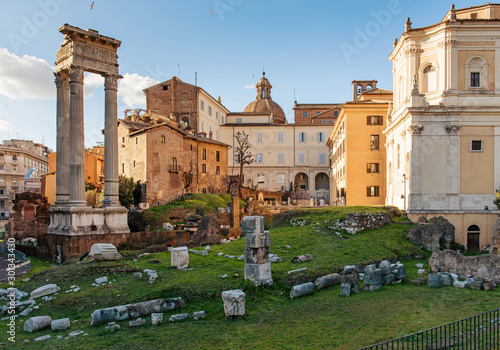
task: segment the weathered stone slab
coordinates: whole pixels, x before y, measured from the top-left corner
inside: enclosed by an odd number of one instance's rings
[[[47,284],[36,289],[30,293],[30,298],[32,299],[45,296],[48,295],[59,292],[61,289],[55,284]]]
[[[114,321],[120,321],[140,317],[147,316],[153,313],[159,313],[181,308],[185,305],[184,301],[180,298],[174,298],[170,299],[161,299],[113,307],[95,310],[92,314],[92,319],[91,326],[102,324]]]
[[[390,261],[384,260],[380,262],[379,267],[379,268],[383,270],[384,274],[386,275],[390,274],[392,270]]]
[[[51,323],[51,327],[52,331],[60,331],[65,330],[70,328],[70,322],[69,318],[62,318],[64,319],[53,320]]]
[[[397,262],[397,263],[392,265],[392,272],[394,275],[395,280],[400,280],[406,277],[406,270],[404,264]]]
[[[341,281],[342,283],[346,283],[355,284],[359,282],[359,273],[356,271],[352,271],[351,273],[345,274],[341,276]]]
[[[485,282],[483,287],[484,287],[485,292],[486,291],[490,291],[495,289],[496,287],[497,286],[493,283],[487,282]]]
[[[290,298],[292,299],[312,294],[314,291],[314,284],[311,282],[307,282],[309,283],[305,283],[293,286],[290,294]]]
[[[484,282],[482,281],[471,281],[470,284],[470,288],[474,290],[484,290]]]
[[[355,271],[359,272],[359,269],[354,265],[348,265],[344,267],[342,274],[348,274]]]
[[[365,268],[365,272],[364,281],[365,285],[374,285],[381,284],[385,283],[385,279],[383,270],[378,268],[377,269],[371,270],[366,270]]]
[[[431,287],[435,288],[439,288],[441,284],[441,274],[429,274],[428,277],[428,286]]]
[[[186,313],[181,313],[183,314],[177,314],[170,316],[169,321],[172,322],[185,320],[190,318],[191,317],[190,315]]]
[[[38,342],[39,341],[41,341],[46,340],[51,338],[51,336],[50,335],[46,335],[44,336],[38,337],[33,340]]]
[[[335,273],[334,274],[330,274],[322,276],[316,279],[314,283],[315,287],[319,290],[332,286],[337,285],[341,283],[341,277],[339,274]]]
[[[108,282],[108,278],[107,276],[103,276],[103,277],[96,278],[95,281],[96,284],[100,285]]]
[[[241,316],[245,314],[245,307],[246,295],[240,288],[235,290],[230,290],[222,292],[222,298],[224,302],[224,309],[226,317]]]
[[[205,319],[205,311],[198,311],[193,313],[193,320],[196,321],[201,319]]]
[[[185,269],[188,267],[189,263],[189,253],[187,247],[178,247],[176,248],[172,248],[171,253],[171,267],[174,268],[181,269]]]
[[[246,263],[244,271],[244,278],[249,280],[259,285],[263,284],[272,285],[273,283],[271,269],[271,262],[267,262],[262,264],[254,264]]]
[[[341,286],[340,291],[340,295],[343,296],[350,296],[351,288],[351,284],[349,283],[342,283]]]
[[[307,268],[303,268],[299,269],[288,271],[288,274],[290,274],[302,272],[307,270]]]
[[[144,326],[146,323],[145,319],[139,318],[138,319],[130,321],[129,322],[129,327],[137,327]]]
[[[97,243],[93,244],[89,253],[89,256],[93,257],[96,261],[113,261],[122,259],[122,256],[118,252],[116,248],[113,244],[107,243]]]
[[[51,327],[52,320],[50,316],[35,316],[37,317],[32,317],[25,322],[24,325],[24,331],[30,333],[36,332]]]
[[[453,282],[453,281],[452,277],[448,274],[443,273],[443,274],[440,275],[440,281],[441,285],[446,286],[452,286]]]
[[[142,279],[142,273],[140,272],[136,272],[133,274],[134,278],[138,279]]]
[[[359,293],[359,283],[358,283],[351,285],[351,291],[350,289],[351,294],[355,293]]]
[[[105,328],[107,330],[112,332],[116,330],[122,328],[115,322],[109,322]]]

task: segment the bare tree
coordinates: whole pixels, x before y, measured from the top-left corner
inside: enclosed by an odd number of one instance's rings
[[[249,135],[246,135],[244,131],[238,131],[234,136],[236,140],[237,144],[234,151],[235,155],[235,161],[240,164],[240,185],[244,184],[243,183],[243,169],[244,165],[248,165],[253,163],[254,159],[252,154],[250,150],[251,145],[249,141]]]

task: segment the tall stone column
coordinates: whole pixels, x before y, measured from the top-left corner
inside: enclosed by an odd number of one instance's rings
[[[105,143],[104,166],[105,175],[104,196],[107,201],[106,206],[119,206],[119,187],[118,164],[118,142],[117,107],[117,82],[120,77],[119,75],[113,75],[105,75]]]
[[[84,167],[85,163],[84,142],[84,95],[83,91],[84,73],[84,68],[72,66],[70,69],[70,113],[69,115],[70,123],[69,133],[70,137],[70,149],[69,172],[70,176],[69,181],[70,188],[69,195],[70,193],[69,205],[85,205],[85,180]]]
[[[65,71],[54,73],[57,90],[57,139],[56,150],[57,154],[56,163],[56,205],[64,205],[68,203],[69,199],[69,160],[70,156],[69,152],[70,146],[69,95],[69,74]]]

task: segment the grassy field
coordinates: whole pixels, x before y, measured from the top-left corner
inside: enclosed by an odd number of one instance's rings
[[[269,229],[273,243],[271,252],[283,258],[283,262],[272,264],[274,284],[271,288],[257,288],[243,279],[244,262],[217,256],[218,252],[236,256],[244,254],[244,239],[213,247],[208,256],[190,254],[190,272],[170,269],[170,252],[150,254],[131,262],[140,252],[123,251],[124,260],[116,262],[69,264],[51,267],[51,263],[37,261],[35,265],[38,271],[28,282],[18,282],[17,287],[27,293],[46,283],[55,283],[63,289],[52,301],[44,302],[38,299],[39,308],[29,316],[49,315],[54,319],[69,317],[72,322],[71,329],[57,333],[47,330],[32,334],[24,333],[22,320],[18,320],[16,344],[7,344],[7,348],[26,349],[222,349],[355,349],[404,335],[499,307],[499,291],[486,292],[448,287],[433,289],[426,286],[412,286],[408,280],[416,276],[416,263],[423,262],[426,268],[428,255],[404,237],[410,225],[394,223],[378,229],[368,230],[352,235],[342,232],[340,236],[330,228],[337,220],[345,217],[349,211],[363,211],[378,212],[382,208],[352,207],[300,211],[292,214],[307,221],[307,225],[296,227],[284,220]],[[348,298],[340,297],[340,286],[317,291],[313,295],[293,300],[288,297],[293,284],[311,281],[326,273],[338,272],[344,265],[378,261],[386,258],[399,259],[405,264],[409,276],[403,283],[384,287],[374,292],[361,292]],[[95,309],[160,298],[179,297],[187,301],[184,309],[166,313],[162,325],[152,326],[149,316],[145,327],[129,328],[128,321],[120,322],[121,329],[113,333],[106,331],[103,326],[90,327],[91,314]],[[225,320],[221,291],[242,288],[247,293],[246,314],[241,319]],[[203,321],[168,322],[168,317],[175,313],[192,313],[203,309],[208,317]],[[154,285],[133,278],[132,273],[146,268],[157,269],[159,277]],[[308,253],[314,255],[314,261],[299,264],[291,263],[292,257]],[[59,340],[55,337],[80,329],[89,335]],[[112,284],[95,287],[91,286],[94,278],[107,275]],[[6,320],[0,323],[1,342],[6,342]],[[288,275],[288,271],[307,266],[307,271],[297,275]],[[78,293],[64,293],[74,284],[82,287]],[[47,334],[53,337],[40,343],[31,340]],[[225,274],[229,276],[225,279],[217,277]]]

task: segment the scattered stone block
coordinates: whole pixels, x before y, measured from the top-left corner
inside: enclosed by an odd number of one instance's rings
[[[441,284],[441,274],[429,274],[428,277],[428,286],[434,288],[439,288]]]
[[[377,268],[372,270],[366,270],[365,268],[365,272],[364,281],[365,285],[374,285],[381,284],[385,283],[385,278],[383,269]]]
[[[392,267],[390,262],[386,260],[380,261],[379,268],[382,269],[384,274],[387,275],[391,273],[392,271]]]
[[[115,322],[109,322],[105,328],[107,330],[112,332],[116,330],[122,328]]]
[[[223,252],[219,252],[218,254],[217,252],[217,256],[222,256],[225,254]]]
[[[453,283],[453,286],[457,288],[466,288],[468,286],[469,282],[465,281],[457,281]]]
[[[131,321],[129,321],[129,327],[137,327],[144,326],[146,323],[145,319],[139,318],[138,319]]]
[[[205,311],[198,311],[193,313],[193,320],[196,321],[201,319],[205,319]]]
[[[89,253],[89,256],[93,257],[97,261],[113,261],[122,259],[122,256],[118,252],[116,248],[113,244],[107,243],[97,243],[93,244]]]
[[[273,284],[271,269],[271,263],[269,259],[269,252],[272,242],[268,231],[264,231],[264,220],[263,216],[248,216],[243,218],[241,225],[242,232],[245,236],[245,263],[244,278],[251,281],[256,285],[260,285],[264,284],[269,285]]]
[[[292,262],[295,263],[300,263],[310,261],[314,259],[313,256],[314,255],[308,254],[304,254],[306,255],[302,255],[292,258]]]
[[[50,335],[46,335],[44,336],[38,337],[33,340],[36,341],[41,341],[46,340],[52,337]]]
[[[308,269],[306,268],[302,268],[300,269],[299,269],[288,271],[288,274],[290,274],[302,272]]]
[[[172,322],[185,320],[190,318],[191,317],[190,315],[186,313],[181,313],[183,314],[177,314],[170,316],[169,321]]]
[[[24,325],[24,331],[30,333],[36,332],[51,327],[52,320],[50,316],[35,316],[37,317],[32,317],[25,322]]]
[[[417,272],[418,275],[420,275],[424,274],[426,270],[424,269],[419,269]]]
[[[349,283],[342,283],[340,289],[340,295],[343,296],[350,296],[351,288],[351,284]]]
[[[355,293],[359,293],[359,283],[355,283],[357,284],[351,285],[351,291],[350,289],[351,294]]]
[[[169,231],[170,231],[174,230],[174,226],[172,224],[168,223],[163,223],[163,229]]]
[[[385,276],[385,284],[391,284],[395,283],[395,275],[391,273],[390,273]]]
[[[142,273],[140,272],[136,272],[133,274],[134,278],[139,279],[139,280],[142,279]]]
[[[206,251],[199,251],[198,254],[203,256],[207,256],[208,254],[208,252]]]
[[[350,283],[351,285],[355,284],[359,282],[359,274],[357,271],[353,271],[347,274],[343,274],[341,277],[341,282],[344,283]]]
[[[30,298],[33,299],[40,297],[41,297],[59,292],[61,289],[55,284],[47,284],[36,289],[30,293]]]
[[[96,278],[95,281],[96,284],[99,285],[103,284],[108,282],[108,278],[107,276],[103,276],[103,277]]]
[[[189,263],[189,255],[187,247],[178,247],[176,248],[172,248],[171,253],[171,267],[174,268],[181,269],[185,269],[188,267]]]
[[[207,253],[210,252],[211,248],[208,244],[206,247],[205,245],[205,250]]]
[[[185,304],[181,298],[174,298],[170,299],[160,299],[138,303],[112,307],[108,308],[95,310],[92,314],[92,319],[91,326],[102,324],[114,321],[120,321],[138,317],[148,316],[154,312],[156,313],[169,311],[183,307]]]
[[[84,331],[80,330],[75,330],[77,331],[70,332],[68,335],[68,337],[75,337],[79,335],[84,333]]]
[[[151,316],[152,325],[157,325],[161,323],[162,323],[163,319],[163,313],[152,313]]]
[[[45,301],[49,301],[53,299],[53,298],[49,296],[42,297],[42,300]]]
[[[222,298],[224,302],[224,310],[226,317],[241,316],[245,314],[245,305],[246,295],[240,288],[235,290],[230,290],[222,292]]]
[[[53,320],[51,324],[51,327],[52,331],[60,331],[65,330],[70,328],[70,322],[69,318],[62,318],[64,319]]]
[[[24,317],[31,313],[33,310],[34,312],[34,309],[30,307],[29,307],[25,309],[18,315]]]
[[[335,273],[334,274],[330,274],[322,276],[316,279],[314,283],[315,287],[319,290],[332,286],[337,285],[341,283],[341,277],[339,274]]]
[[[482,281],[471,281],[470,284],[470,288],[474,290],[484,290],[484,282]]]
[[[414,266],[420,269],[422,269],[424,267],[423,263],[418,263]]]
[[[314,291],[314,285],[311,281],[307,283],[301,284],[293,286],[290,294],[290,298],[293,299],[304,296],[312,294]]]
[[[442,275],[441,273],[440,281],[441,285],[446,286],[451,286],[453,284],[453,280],[451,276],[448,274],[443,273]]]
[[[485,282],[483,286],[484,290],[486,291],[490,291],[495,289],[496,288],[496,284],[494,283],[489,282]]]
[[[147,281],[151,284],[154,284],[158,276],[157,274],[150,274],[149,277],[149,281]]]
[[[370,291],[374,291],[380,289],[382,286],[382,284],[372,284],[374,285],[369,285],[367,289],[366,290]]]

